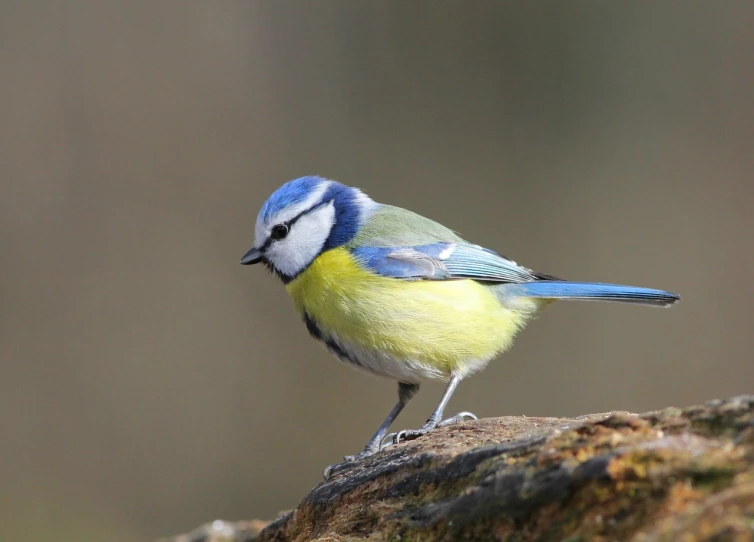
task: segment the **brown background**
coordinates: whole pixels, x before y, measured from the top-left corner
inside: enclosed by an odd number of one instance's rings
[[[575,279],[621,282],[672,289],[685,297],[673,310],[575,303],[558,305],[522,334],[513,350],[460,388],[449,410],[469,409],[483,416],[514,414],[565,416],[616,409],[640,411],[754,391],[754,341],[752,337],[754,189],[754,4],[747,2],[288,2],[164,1],[156,2],[0,2],[0,307],[0,539],[139,540],[183,530],[213,518],[273,517],[318,482],[323,466],[359,449],[394,402],[394,383],[362,376],[338,364],[311,341],[280,284],[261,269],[236,264],[251,243],[257,210],[273,189],[289,178],[313,172],[362,187],[377,200],[409,207],[537,270]],[[399,428],[421,424],[439,397],[441,386],[427,385],[401,418]]]

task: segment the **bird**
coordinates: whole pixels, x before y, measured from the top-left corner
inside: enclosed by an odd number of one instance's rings
[[[286,182],[264,202],[256,220],[253,246],[241,259],[242,266],[261,263],[282,281],[310,335],[344,363],[368,373],[392,379],[398,382],[398,401],[361,451],[325,469],[325,478],[380,451],[384,446],[418,438],[438,427],[477,417],[466,411],[443,420],[445,408],[459,383],[511,347],[514,337],[526,324],[556,300],[597,300],[666,307],[681,299],[679,295],[663,290],[613,284],[569,281],[535,272],[494,251],[464,240],[453,230],[409,210],[373,201],[364,191],[320,176],[305,176]],[[422,383],[433,379],[448,383],[440,401],[423,427],[388,434],[388,430]]]

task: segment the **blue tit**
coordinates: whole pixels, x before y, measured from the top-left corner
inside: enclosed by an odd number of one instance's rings
[[[567,281],[533,271],[493,251],[468,242],[443,225],[405,209],[375,202],[360,190],[317,176],[306,176],[283,184],[263,205],[256,220],[254,246],[242,257],[241,265],[262,263],[282,280],[310,334],[340,360],[369,373],[398,381],[398,401],[360,454],[349,456],[336,468],[378,452],[390,426],[425,379],[447,381],[447,387],[436,409],[421,428],[401,431],[392,437],[393,442],[414,439],[440,426],[475,416],[465,412],[443,421],[444,408],[461,380],[485,367],[489,361],[510,347],[517,332],[549,304],[560,299],[612,301],[666,307],[681,299],[668,291],[612,284]]]

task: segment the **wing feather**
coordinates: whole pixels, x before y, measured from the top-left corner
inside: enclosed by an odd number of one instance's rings
[[[377,274],[394,278],[421,280],[438,280],[469,279],[483,281],[507,283],[521,283],[537,280],[533,273],[515,262],[481,246],[462,243],[441,242],[415,246],[383,247],[358,247],[351,250],[355,257],[364,265]]]
[[[503,283],[520,283],[538,280],[532,271],[519,265],[515,262],[483,247],[466,242],[450,229],[432,220],[407,210],[382,204],[366,221],[353,241],[345,247],[366,267],[379,275],[406,280],[442,280],[465,279]]]

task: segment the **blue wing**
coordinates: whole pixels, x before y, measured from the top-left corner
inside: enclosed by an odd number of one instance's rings
[[[538,279],[531,271],[496,253],[480,246],[463,243],[440,242],[418,246],[376,247],[358,247],[351,250],[352,254],[366,267],[380,275],[394,278],[435,280],[468,279],[483,281],[507,283],[520,283],[533,281]]]
[[[631,286],[597,283],[563,281],[554,277],[533,272],[494,252],[479,246],[464,243],[440,242],[420,246],[380,247],[362,247],[351,249],[352,253],[363,265],[379,275],[408,280],[441,280],[464,279],[500,283],[499,293],[504,296],[522,296],[536,298],[616,301],[668,307],[680,299],[678,295],[667,291]]]

